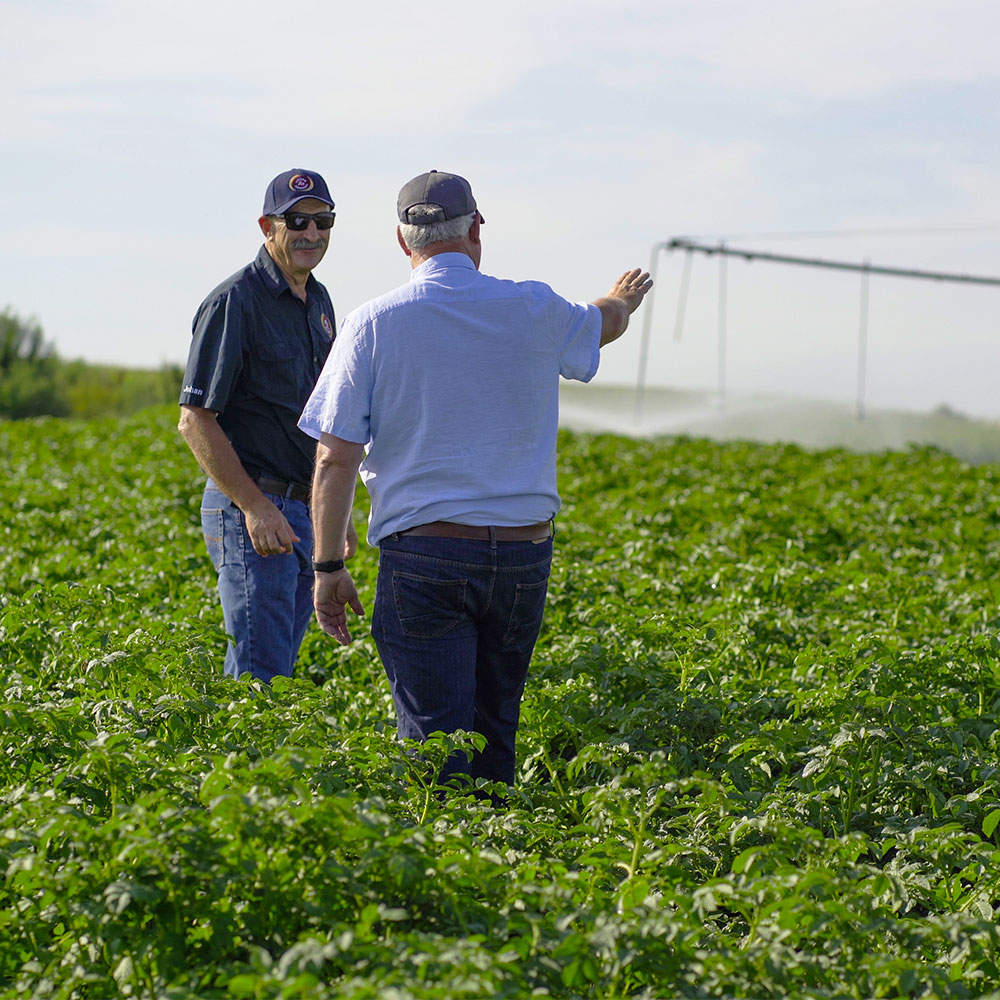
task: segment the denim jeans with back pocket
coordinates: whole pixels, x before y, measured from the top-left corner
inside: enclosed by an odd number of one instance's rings
[[[481,733],[487,738],[487,747],[468,764],[463,755],[449,762],[442,777],[459,772],[513,784],[515,772],[515,739],[529,662],[542,620],[552,556],[552,541],[504,542],[392,534],[380,541],[380,562],[372,624],[373,635],[393,693],[399,736],[422,740],[435,731],[452,732],[459,729]]]

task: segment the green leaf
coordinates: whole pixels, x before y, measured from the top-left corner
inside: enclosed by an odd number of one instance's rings
[[[1000,821],[1000,808],[996,808],[989,812],[984,818],[982,824],[982,831],[987,838],[992,837]]]

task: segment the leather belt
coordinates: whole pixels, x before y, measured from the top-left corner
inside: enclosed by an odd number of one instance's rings
[[[553,537],[553,528],[551,521],[519,526],[475,526],[446,521],[435,521],[402,530],[397,534],[405,535],[443,537],[463,539],[509,541],[538,541]]]
[[[254,480],[260,489],[265,492],[279,495],[289,499],[301,501],[309,503],[311,491],[310,487],[302,484],[288,482],[264,476],[257,476]]]

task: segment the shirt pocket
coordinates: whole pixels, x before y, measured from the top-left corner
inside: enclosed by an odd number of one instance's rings
[[[314,383],[311,373],[309,348],[294,338],[276,335],[269,338],[260,338],[249,350],[249,378],[243,383],[253,394],[272,403],[300,410],[309,394]]]
[[[302,353],[302,348],[295,338],[282,335],[273,335],[259,337],[251,348],[251,354],[264,362],[277,362],[293,360]]]

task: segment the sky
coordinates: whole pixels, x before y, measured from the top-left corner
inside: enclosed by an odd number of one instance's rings
[[[253,0],[0,0],[0,174],[4,237],[0,242],[0,306],[38,320],[61,356],[142,367],[185,363],[194,311],[211,289],[254,257],[261,242],[257,222],[266,185],[279,171],[304,167],[324,174],[336,202],[337,224],[317,276],[330,290],[339,320],[360,303],[408,280],[409,265],[395,241],[395,193],[408,178],[433,168],[467,176],[485,217],[483,270],[503,278],[543,280],[568,299],[592,301],[629,267],[655,268],[657,285],[623,339],[605,350],[597,382],[634,385],[648,329],[648,384],[853,401],[861,390],[869,407],[937,408],[1000,419],[997,377],[1000,288],[871,278],[863,380],[859,380],[860,279],[857,275],[731,259],[726,269],[725,374],[719,381],[719,258],[695,255],[680,336],[676,337],[683,255],[654,249],[681,235],[749,250],[1000,277],[1000,7],[991,0],[656,0],[506,0],[505,4],[299,1],[285,6]]]

